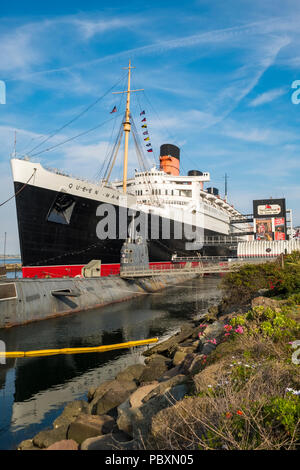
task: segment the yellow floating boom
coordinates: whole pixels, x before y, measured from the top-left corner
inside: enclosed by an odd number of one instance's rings
[[[0,357],[14,358],[23,357],[31,357],[46,356],[62,354],[77,354],[82,353],[103,352],[117,349],[128,348],[150,344],[158,342],[158,338],[151,338],[148,339],[110,345],[99,346],[95,347],[77,348],[51,349],[40,350],[26,351],[16,351],[8,352],[0,351]]]

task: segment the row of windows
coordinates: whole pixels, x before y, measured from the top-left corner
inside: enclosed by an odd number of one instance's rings
[[[156,189],[152,189],[152,195],[169,195],[174,196],[174,190],[166,190]],[[141,190],[137,190],[135,191],[136,195],[143,195],[143,191]],[[148,192],[148,190],[145,191]]]

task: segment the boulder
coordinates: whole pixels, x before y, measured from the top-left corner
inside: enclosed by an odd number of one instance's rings
[[[176,401],[180,400],[185,396],[189,389],[189,385],[186,383],[179,383],[170,379],[168,386],[160,389],[164,392],[155,394],[144,403],[140,406],[132,408],[130,406],[129,400],[118,408],[118,419],[117,421],[118,427],[134,438],[138,442],[142,443],[145,438],[147,437],[151,423],[152,417],[160,411],[160,410],[173,405]],[[160,382],[159,387],[165,383],[166,382]],[[172,386],[173,383],[177,383],[176,385]],[[144,402],[145,398],[141,399]],[[155,389],[149,393],[151,394]],[[179,381],[184,379],[178,379]]]
[[[67,435],[68,439],[73,440],[80,444],[85,440],[89,438],[109,433],[111,432],[113,428],[115,423],[114,419],[110,416],[106,415],[98,416],[94,415],[80,414],[70,425],[68,429]]]
[[[115,433],[111,433],[103,436],[86,439],[80,446],[80,450],[101,450],[106,451],[110,450],[114,451],[121,450],[135,450],[136,446],[135,441],[131,439],[131,437],[121,432],[117,432]]]
[[[157,358],[153,357],[154,358],[150,361],[149,361],[139,379],[141,384],[146,384],[144,383],[152,382],[156,380],[160,377],[168,370],[168,366],[170,362],[170,360],[162,360],[161,358]]]
[[[173,377],[168,380],[165,381],[160,383],[149,391],[149,393],[142,398],[142,403],[145,403],[157,396],[163,394],[174,387],[180,384],[186,384],[190,381],[186,375],[181,374]]]
[[[61,415],[56,418],[53,423],[53,428],[57,428],[63,425],[67,425],[74,421],[79,414],[84,413],[90,413],[90,409],[89,404],[82,400],[77,400],[79,401],[74,401],[67,404],[63,411]]]
[[[184,360],[188,353],[186,352],[181,351],[177,351],[174,356],[173,361],[173,365],[176,366],[180,364]]]
[[[46,448],[55,443],[62,440],[66,439],[67,435],[67,433],[68,425],[62,425],[57,428],[49,430],[42,431],[37,434],[33,439],[33,445],[40,448]]]
[[[97,387],[92,387],[88,392],[88,400],[90,404],[91,402],[91,408],[92,408],[95,401],[98,401],[110,387],[114,382],[114,380],[110,380],[104,382]]]
[[[118,407],[118,416],[117,423],[119,430],[120,430],[132,436],[132,425],[134,414],[131,413],[131,410],[139,407],[143,405],[143,398],[147,396],[154,388],[158,386],[158,382],[157,381],[150,384],[139,387],[127,400]]]
[[[192,354],[187,354],[182,362],[182,363],[179,364],[179,373],[181,374],[185,374],[185,375],[189,374],[189,369],[193,361],[197,355],[196,353],[190,353]]]
[[[158,380],[158,382],[162,382],[166,380],[168,380],[173,377],[179,374],[180,374],[180,365],[176,365],[178,366],[173,367],[165,372]]]
[[[205,339],[217,339],[224,335],[224,323],[219,321],[215,321],[215,322],[205,328],[204,333],[202,338]]]
[[[216,345],[212,343],[208,342],[204,344],[201,350],[201,355],[209,355],[212,351],[216,349]]]
[[[147,438],[150,431],[151,427],[152,418],[161,410],[174,405],[178,401],[182,399],[188,392],[189,388],[187,384],[183,383],[175,386],[165,391],[165,393],[161,395],[159,394],[151,399],[145,403],[140,407],[131,410],[133,415],[132,430],[132,436],[136,441],[141,443],[145,442]]]
[[[145,364],[147,365],[151,364],[152,361],[156,361],[157,362],[161,361],[162,362],[168,366],[172,363],[171,359],[161,354],[156,354],[156,353],[150,356],[145,359]]]
[[[132,428],[135,415],[135,413],[131,410],[136,410],[136,407],[132,408],[129,399],[128,399],[118,407],[118,411],[117,424],[119,430],[131,436],[133,435],[133,430]]]
[[[131,407],[133,408],[137,407],[142,406],[144,398],[149,395],[150,392],[158,387],[159,383],[158,381],[153,381],[155,382],[140,387],[128,398]]]
[[[194,376],[194,375],[199,373],[203,369],[205,365],[204,363],[205,355],[203,354],[199,354],[195,356],[187,370],[189,375]]]
[[[78,450],[78,443],[71,439],[68,439],[66,440],[59,441],[53,444],[46,449],[44,450],[70,450],[75,451],[73,450]]]
[[[195,326],[191,324],[187,324],[182,327],[180,332],[166,340],[158,344],[144,352],[143,351],[143,355],[150,356],[157,353],[160,354],[165,354],[170,357],[175,350],[178,344],[183,342],[193,335],[195,331]]]
[[[17,450],[41,450],[41,449],[33,444],[33,440],[32,439],[28,439],[23,441],[18,445]]]
[[[185,344],[181,344],[177,346],[176,351],[177,352],[182,352],[187,354],[195,352],[198,346],[198,341],[194,346],[194,341],[193,343]]]
[[[93,404],[93,409],[92,407],[93,414],[101,415],[102,414],[106,414],[125,401],[137,387],[135,382],[131,381],[124,381],[120,382],[115,379],[110,385],[104,394],[99,398],[96,396],[91,403]]]
[[[137,365],[132,365],[128,367],[123,371],[117,374],[116,379],[116,380],[121,381],[134,381],[139,383],[140,376],[141,376],[145,368],[145,365],[141,364],[135,364]]]

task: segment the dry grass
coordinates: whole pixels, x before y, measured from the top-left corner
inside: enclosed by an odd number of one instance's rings
[[[286,432],[279,424],[275,426],[266,426],[266,417],[262,410],[272,397],[285,397],[287,387],[300,387],[299,375],[297,366],[286,363],[286,357],[282,356],[284,345],[276,344],[271,341],[265,341],[258,337],[244,337],[236,342],[219,346],[211,359],[212,363],[194,377],[196,396],[186,398],[174,406],[160,412],[153,418],[152,427],[152,435],[146,447],[153,449],[193,449],[264,450],[295,449],[297,445],[296,441],[299,437],[299,422],[293,436]],[[245,351],[250,352],[251,358],[246,359],[243,355]],[[257,361],[253,362],[253,357],[257,357]],[[236,414],[242,410],[242,414]]]

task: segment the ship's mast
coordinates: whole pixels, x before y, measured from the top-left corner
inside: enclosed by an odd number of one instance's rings
[[[127,187],[127,180],[128,158],[128,152],[129,134],[131,129],[130,114],[130,93],[138,91],[143,91],[143,89],[135,90],[130,90],[131,80],[131,69],[136,68],[131,66],[131,60],[129,60],[129,66],[125,68],[128,69],[128,78],[127,91],[119,92],[114,92],[114,94],[127,93],[126,109],[125,116],[125,120],[123,124],[124,134],[125,132],[124,153],[123,178],[123,192],[126,193]]]

